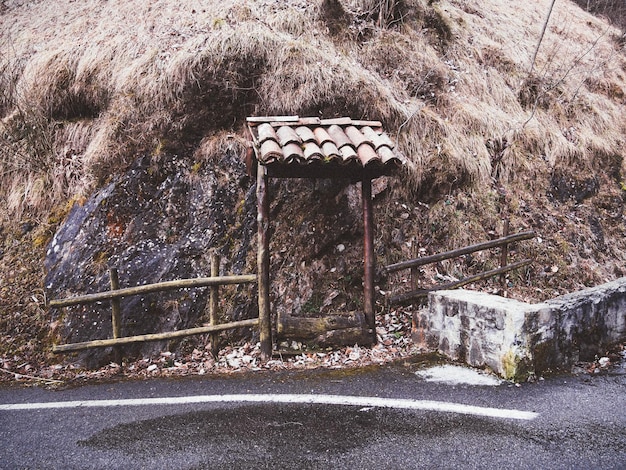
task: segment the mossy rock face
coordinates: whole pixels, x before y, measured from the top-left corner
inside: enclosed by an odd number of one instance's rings
[[[255,199],[252,181],[247,181],[240,156],[225,152],[215,170],[204,167],[198,170],[187,159],[169,156],[156,165],[150,157],[139,158],[126,173],[95,193],[83,204],[75,204],[48,247],[45,263],[47,272],[45,283],[48,299],[55,299],[109,290],[109,268],[118,268],[121,288],[170,280],[207,276],[210,274],[210,250],[215,249],[223,256],[222,273],[229,274],[252,272],[248,258],[255,233]],[[145,334],[194,327],[203,316],[208,295],[207,289],[192,289],[131,297],[122,299],[122,336]],[[53,311],[53,321],[60,320],[59,335],[63,342],[71,343],[111,337],[111,310],[108,302],[97,304],[69,307],[64,315]],[[234,319],[248,318],[254,314],[255,296],[241,295],[242,288],[222,289],[224,301]],[[80,360],[90,367],[96,367],[110,360],[110,351],[93,349],[81,354]],[[151,343],[141,346],[124,347],[127,354],[149,354],[164,348],[165,344]]]

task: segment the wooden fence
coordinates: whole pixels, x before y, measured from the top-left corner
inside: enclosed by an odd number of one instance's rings
[[[429,292],[436,290],[452,289],[498,275],[502,276],[507,272],[530,265],[532,260],[528,259],[508,264],[508,245],[515,242],[535,238],[535,232],[529,231],[516,234],[450,251],[389,265],[384,268],[389,273],[396,272],[401,270],[410,269],[410,291],[392,295],[388,299],[389,305],[407,303],[416,299],[427,296]],[[455,281],[422,289],[418,288],[418,267],[430,264],[497,247],[501,247],[500,267]]]
[[[163,340],[201,334],[211,333],[211,341],[212,351],[215,356],[218,351],[218,332],[228,329],[259,326],[259,318],[250,319],[218,324],[218,290],[220,285],[244,284],[257,282],[256,274],[230,276],[219,276],[219,258],[214,252],[211,257],[211,277],[169,281],[127,288],[120,288],[116,269],[110,269],[111,291],[49,301],[49,307],[58,308],[74,305],[88,304],[110,299],[112,308],[112,339],[105,339],[53,346],[52,353],[64,353],[99,347],[106,347],[113,346],[117,363],[121,358],[120,346],[125,344]],[[120,298],[164,291],[199,287],[210,287],[209,312],[209,325],[205,326],[169,332],[121,337],[121,319]]]

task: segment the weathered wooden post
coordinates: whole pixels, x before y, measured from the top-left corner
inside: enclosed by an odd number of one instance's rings
[[[362,181],[362,196],[364,231],[364,313],[368,327],[372,332],[372,342],[375,343],[377,338],[376,331],[374,304],[374,277],[375,273],[374,230],[371,178],[365,174]]]
[[[219,288],[218,284],[210,286],[209,311],[209,322],[211,326],[217,325],[219,321],[218,314],[218,306],[219,298],[218,296]],[[210,254],[211,262],[211,277],[219,277],[220,256],[214,251]],[[210,334],[211,349],[212,355],[217,358],[219,351],[219,332],[215,332]]]
[[[258,236],[257,270],[258,282],[259,335],[260,333],[261,355],[263,360],[271,359],[272,349],[271,326],[270,297],[269,299],[270,277],[270,257],[269,246],[270,238],[269,231],[270,215],[269,206],[268,183],[267,168],[259,163],[257,174],[257,187],[256,191],[258,212],[257,216]]]
[[[501,248],[500,267],[505,268],[508,262],[508,243],[504,243]],[[508,237],[509,233],[509,221],[508,216],[504,221],[503,231],[502,238]],[[506,292],[506,273],[502,273],[500,276],[500,282],[502,286],[503,291]]]
[[[112,315],[112,327],[113,339],[118,339],[121,335],[121,312],[120,299],[117,297],[111,299]],[[116,268],[111,268],[109,272],[110,278],[110,286],[112,291],[120,289],[118,272]],[[122,364],[122,355],[121,346],[117,345],[113,347],[114,357],[114,361],[121,366]]]
[[[418,281],[419,269],[416,267],[411,267],[410,270],[410,286],[412,291],[417,290],[418,286]]]

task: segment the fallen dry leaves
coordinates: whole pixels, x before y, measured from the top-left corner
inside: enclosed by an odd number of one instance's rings
[[[10,358],[0,358],[0,381],[8,381],[28,385],[43,385],[49,387],[60,387],[90,381],[106,380],[115,378],[140,379],[156,377],[176,377],[215,374],[324,368],[331,369],[351,368],[385,364],[422,353],[410,340],[411,318],[410,311],[392,310],[379,316],[377,323],[378,343],[371,347],[361,347],[357,345],[330,350],[308,350],[304,344],[294,341],[281,343],[269,361],[261,361],[260,344],[247,342],[238,346],[227,346],[221,349],[216,359],[211,355],[211,345],[194,349],[190,354],[180,355],[166,351],[154,357],[144,358],[131,362],[124,361],[121,365],[112,363],[96,370],[86,370],[75,364],[69,363],[49,365],[24,362],[18,357]]]

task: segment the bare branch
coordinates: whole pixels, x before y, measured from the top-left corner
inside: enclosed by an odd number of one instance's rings
[[[533,56],[529,72],[529,76],[533,71],[537,55],[548,25],[551,14],[556,0],[552,0],[549,10],[543,25],[542,31]]]

